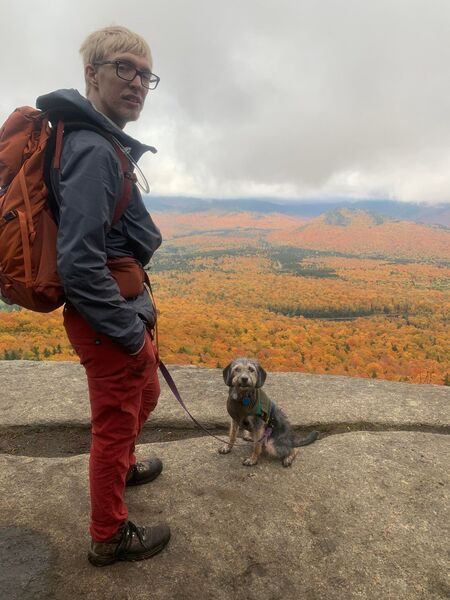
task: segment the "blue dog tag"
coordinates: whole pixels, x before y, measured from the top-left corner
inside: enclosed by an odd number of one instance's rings
[[[242,400],[242,405],[246,407],[249,406],[250,402],[250,398],[248,397],[244,397]]]

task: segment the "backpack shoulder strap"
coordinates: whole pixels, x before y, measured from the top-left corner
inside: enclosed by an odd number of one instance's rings
[[[137,179],[135,174],[130,167],[131,163],[126,153],[114,138],[112,137],[111,141],[116,152],[123,171],[123,182],[121,195],[117,203],[112,222],[112,224],[116,224],[118,222],[128,206],[132,196],[133,185]]]
[[[88,123],[71,121],[65,122],[59,119],[56,126],[55,142],[55,146],[52,164],[53,170],[59,170],[64,132],[83,129],[94,131],[109,141],[113,147],[116,153],[123,172],[123,181],[121,194],[116,206],[111,225],[115,225],[120,219],[131,201],[133,185],[137,179],[131,167],[131,162],[128,157],[126,152],[112,134],[106,132],[100,128]]]

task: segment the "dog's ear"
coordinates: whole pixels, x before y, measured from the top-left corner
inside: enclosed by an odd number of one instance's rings
[[[231,387],[232,383],[231,371],[232,363],[229,363],[223,370],[223,377],[224,381],[227,386]]]
[[[266,371],[258,364],[257,367],[257,371],[258,379],[257,377],[256,387],[258,388],[262,387],[266,379],[267,375]]]

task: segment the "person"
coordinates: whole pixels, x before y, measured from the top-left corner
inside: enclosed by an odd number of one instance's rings
[[[164,548],[170,539],[170,528],[165,522],[150,526],[139,526],[128,519],[128,509],[124,499],[125,488],[150,482],[160,474],[163,464],[156,458],[137,463],[135,452],[136,440],[146,420],[157,404],[160,391],[157,373],[158,358],[152,335],[155,319],[155,311],[145,284],[144,268],[161,242],[161,235],[146,209],[137,186],[133,184],[131,197],[117,223],[114,218],[125,180],[131,174],[122,170],[118,154],[122,152],[134,165],[146,150],[155,150],[136,141],[122,130],[126,124],[139,118],[149,91],[157,86],[159,79],[152,71],[152,56],[149,46],[141,36],[123,27],[108,27],[91,33],[81,47],[86,85],[86,98],[75,90],[59,90],[38,98],[37,107],[48,112],[51,119],[60,116],[82,124],[65,130],[59,169],[50,171],[58,226],[57,243],[57,267],[65,291],[64,324],[68,337],[86,371],[91,409],[92,435],[89,464],[91,514],[89,530],[91,537],[88,559],[94,566],[104,566],[119,560],[131,561],[149,558]]]

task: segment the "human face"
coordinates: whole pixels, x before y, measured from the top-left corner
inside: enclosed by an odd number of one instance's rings
[[[88,98],[100,112],[109,118],[122,129],[127,123],[138,119],[144,104],[148,91],[142,84],[140,76],[136,75],[133,81],[126,81],[118,77],[116,73],[116,66],[112,64],[94,65],[89,63],[85,68],[86,79],[89,84]],[[121,60],[129,63],[139,70],[151,71],[151,64],[147,58],[124,52],[107,57],[101,62]]]

